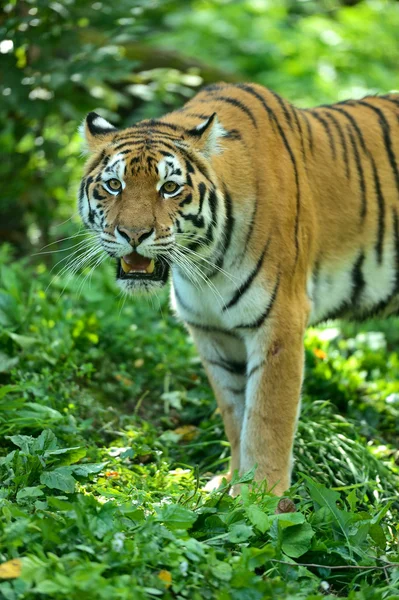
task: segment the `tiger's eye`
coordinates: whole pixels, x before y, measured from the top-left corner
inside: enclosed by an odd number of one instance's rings
[[[179,187],[178,184],[172,181],[167,181],[162,187],[164,192],[168,193],[168,194],[176,192]]]
[[[107,184],[110,189],[114,191],[119,191],[121,188],[121,183],[118,179],[114,178],[107,181]]]

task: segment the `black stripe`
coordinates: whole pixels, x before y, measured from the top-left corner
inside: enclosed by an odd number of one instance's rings
[[[379,123],[381,128],[385,147],[390,165],[392,169],[394,176],[397,190],[399,193],[399,172],[394,151],[392,145],[390,127],[389,123],[381,109],[377,107],[372,105],[365,101],[358,101],[358,104],[368,108],[373,111],[377,114]]]
[[[109,158],[107,157],[106,156],[106,151],[107,150],[103,149],[99,156],[93,162],[90,166],[90,172],[95,170],[103,161],[106,157],[107,160],[103,162],[108,162]]]
[[[198,157],[191,153],[189,149],[179,147],[180,152],[184,155],[185,159],[186,167],[190,160],[192,169],[194,164],[195,166],[200,173],[212,184],[211,176],[206,166],[203,162],[199,163]],[[189,170],[193,173],[194,171]]]
[[[192,118],[197,118],[205,121],[209,119],[211,116],[212,115],[207,115],[203,113],[186,113],[185,117],[186,116]]]
[[[298,116],[296,108],[292,104],[291,106],[291,110],[294,117],[295,123],[299,133],[300,139],[303,158],[305,161],[306,157],[304,139],[302,127],[299,119]]]
[[[225,390],[235,395],[240,395],[245,393],[246,392],[246,388],[244,385],[244,387],[239,389],[227,386],[228,387],[224,387]]]
[[[247,378],[249,379],[253,374],[263,367],[266,363],[266,361],[261,361],[260,363],[251,368],[247,374]]]
[[[298,170],[294,154],[288,142],[284,132],[281,126],[273,112],[270,108],[261,94],[260,94],[247,84],[237,84],[239,88],[256,97],[260,101],[267,112],[270,119],[275,123],[276,127],[290,157],[291,162],[293,166],[296,186],[296,204],[295,227],[294,226],[295,234],[295,262],[297,261],[299,253],[299,242],[298,238],[300,205],[300,190]]]
[[[338,112],[346,117],[353,127],[361,144],[362,149],[367,153],[367,150],[364,138],[360,128],[357,122],[353,116],[344,109],[335,105],[327,105],[323,107],[328,110],[332,110]]]
[[[170,140],[178,141],[182,141],[182,137],[174,135],[169,132],[157,129],[151,128],[147,128],[143,127],[143,128],[135,130],[124,136],[117,136],[113,143],[118,144],[137,143],[144,142],[150,139],[162,139],[166,138]]]
[[[362,222],[366,216],[367,210],[367,203],[366,184],[364,176],[364,173],[359,153],[356,142],[349,125],[347,125],[347,129],[351,146],[353,150],[357,170],[358,174],[359,182],[361,193],[361,211],[360,213],[361,217]]]
[[[88,218],[88,220],[90,224],[94,224],[94,211],[91,206],[90,202],[89,191],[89,187],[93,181],[93,177],[90,175],[86,178],[85,185],[85,193],[87,198],[89,211]]]
[[[391,97],[387,95],[382,95],[384,96],[380,96],[376,97],[380,100],[382,100],[390,103],[389,105],[391,108],[395,106],[396,110],[399,110],[399,96],[397,97]],[[395,114],[397,114],[397,113],[395,110]]]
[[[219,273],[224,263],[224,260],[231,243],[235,221],[233,214],[233,209],[232,200],[226,185],[224,185],[224,194],[223,198],[225,207],[225,214],[226,214],[222,238],[217,258],[214,262],[216,268],[207,275],[209,280]]]
[[[241,265],[244,259],[249,243],[250,239],[252,236],[256,221],[256,217],[258,206],[258,201],[257,196],[255,199],[254,206],[246,237],[245,242],[243,245],[244,250],[240,256],[239,265]],[[233,264],[237,264],[238,260],[236,259]]]
[[[336,159],[336,152],[335,141],[331,131],[331,129],[327,121],[320,115],[315,111],[317,110],[312,110],[310,111],[313,117],[320,122],[326,133],[332,153],[334,159]]]
[[[208,203],[210,208],[211,214],[211,220],[206,231],[205,235],[206,241],[207,239],[208,244],[212,243],[214,238],[213,233],[214,229],[217,224],[217,206],[218,200],[216,192],[214,188],[210,190],[208,198]]]
[[[223,83],[212,83],[214,84],[210,84],[201,89],[201,93],[204,92],[219,90],[224,89],[229,86]]]
[[[193,187],[193,184],[191,174],[195,172],[195,170],[191,164],[189,160],[185,159],[186,173],[186,183],[191,187]]]
[[[204,219],[202,215],[194,214],[185,214],[181,211],[179,210],[177,211],[181,218],[182,218],[187,221],[191,221],[195,227],[202,228],[204,227]]]
[[[118,153],[124,148],[128,148],[136,146],[147,146],[162,145],[170,149],[175,153],[177,148],[167,142],[181,141],[180,138],[172,138],[171,136],[163,135],[157,136],[151,135],[151,138],[143,138],[141,139],[128,141],[121,144],[112,148],[114,152]]]
[[[341,126],[339,122],[335,117],[335,116],[330,113],[326,111],[325,112],[326,117],[330,119],[330,120],[334,125],[338,133],[340,139],[342,152],[342,159],[345,165],[345,170],[347,179],[350,179],[350,165],[347,146],[345,136]]]
[[[218,334],[225,335],[231,337],[237,338],[238,337],[233,331],[211,326],[205,325],[191,321],[189,321],[185,319],[185,323],[191,327],[192,327],[201,331],[212,334]]]
[[[178,126],[172,123],[152,119],[148,122],[151,129],[155,126],[155,127],[159,126],[164,127],[171,129],[176,132],[183,132],[184,130],[185,129],[180,126]]]
[[[270,89],[267,90],[273,95],[273,97],[276,99],[283,111],[285,119],[287,123],[292,130],[294,130],[294,127],[292,121],[291,116],[287,108],[285,101],[276,93]]]
[[[179,205],[181,207],[192,202],[192,195],[190,192],[185,198],[185,199],[180,202]]]
[[[83,207],[83,205],[85,186],[85,181],[86,180],[82,179],[79,186],[78,199],[78,203],[80,210],[81,212]]]
[[[224,186],[224,198],[226,215],[226,219],[224,231],[224,241],[223,252],[225,256],[230,246],[235,220],[233,215],[233,211],[232,200],[230,195],[226,186]]]
[[[378,227],[376,247],[377,257],[379,263],[381,264],[382,260],[383,252],[383,243],[385,231],[385,203],[377,168],[373,157],[370,154],[370,158],[372,169],[376,196],[378,208]]]
[[[101,195],[98,190],[99,189],[95,188],[93,190],[93,194],[92,194],[94,199],[97,200],[105,200],[107,197],[107,195]]]
[[[229,130],[226,130],[226,132],[223,136],[223,139],[230,139],[234,141],[235,140],[242,140],[242,137],[240,133],[237,129],[233,129]]]
[[[202,212],[203,204],[205,198],[206,186],[204,182],[200,182],[198,185],[199,201],[199,206],[197,216],[198,217],[200,216]]]
[[[247,367],[245,362],[234,361],[230,360],[212,360],[204,359],[207,363],[221,368],[232,374],[242,376],[246,374],[246,369]]]
[[[353,283],[351,299],[348,305],[349,309],[357,305],[361,294],[365,286],[365,282],[362,270],[362,268],[365,258],[363,251],[357,260],[354,265],[352,272],[352,283]]]
[[[278,276],[274,289],[269,302],[265,310],[256,321],[248,324],[239,324],[234,327],[236,328],[254,329],[261,326],[269,315],[273,307],[278,291],[280,280],[280,276]]]
[[[313,140],[313,136],[312,129],[310,124],[309,119],[304,109],[300,111],[301,115],[301,116],[304,120],[306,125],[308,136],[309,146],[312,153],[313,153],[314,144]]]
[[[180,222],[178,218],[177,219],[176,217],[175,222],[177,233],[183,233],[183,231],[180,225]]]
[[[185,162],[187,173],[193,174],[195,171],[194,167],[193,166],[189,160],[185,159]]]
[[[226,96],[222,96],[218,95],[213,98],[213,100],[227,103],[239,109],[247,115],[250,119],[254,127],[257,128],[257,123],[255,118],[251,110],[243,103],[237,99]],[[209,103],[209,99],[204,100],[198,100],[204,103]]]
[[[363,251],[353,264],[351,276],[352,282],[352,288],[350,297],[343,300],[337,307],[332,309],[331,312],[321,318],[323,322],[331,319],[344,318],[348,316],[348,314],[352,316],[353,311],[358,305],[361,294],[363,292],[365,285],[365,281],[362,269],[365,258]]]
[[[260,270],[262,266],[264,258],[268,250],[271,240],[270,236],[259,259],[255,267],[255,268],[243,284],[238,288],[230,301],[223,307],[222,311],[226,310],[237,304],[249,288]]]

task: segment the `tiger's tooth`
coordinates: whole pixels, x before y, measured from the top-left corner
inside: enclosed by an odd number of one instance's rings
[[[124,272],[126,273],[130,272],[130,265],[129,265],[125,262],[123,258],[121,258],[121,266]]]
[[[146,267],[146,272],[150,274],[152,274],[154,272],[155,266],[154,260],[152,259],[149,264],[147,268]]]

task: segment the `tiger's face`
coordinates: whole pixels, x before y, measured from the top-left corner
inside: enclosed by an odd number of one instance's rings
[[[176,125],[159,121],[145,121],[131,128],[119,131],[96,113],[89,113],[84,125],[84,135],[88,149],[91,154],[79,191],[79,211],[85,226],[95,231],[104,250],[112,257],[117,259],[117,283],[124,292],[149,291],[165,286],[170,266],[177,265],[183,270],[190,271],[190,258],[199,253],[210,251],[216,240],[215,204],[217,199],[217,191],[209,157],[218,150],[217,138],[224,134],[215,114],[193,130],[188,131]]]

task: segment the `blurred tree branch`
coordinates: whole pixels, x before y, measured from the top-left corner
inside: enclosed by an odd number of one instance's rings
[[[161,47],[153,46],[137,41],[131,41],[117,45],[124,49],[125,58],[140,64],[139,65],[138,71],[145,71],[160,68],[169,68],[178,70],[184,72],[190,69],[198,69],[205,84],[221,80],[234,83],[239,81],[243,78],[234,73],[220,69],[194,58],[186,56],[176,51],[172,51]],[[81,42],[93,44],[98,48],[109,43],[109,39],[98,30],[88,29],[84,29],[80,33]]]

